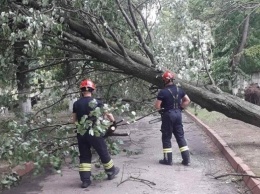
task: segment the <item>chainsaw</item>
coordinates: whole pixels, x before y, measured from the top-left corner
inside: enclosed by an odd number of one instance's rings
[[[115,131],[119,123],[123,122],[124,121],[123,119],[117,122],[114,122],[107,130],[105,135],[103,137],[105,138],[109,136],[129,136],[130,134],[130,132],[126,133],[115,133]]]
[[[116,128],[119,126],[128,125],[132,123],[126,123],[118,124],[124,121],[123,119],[119,121],[112,124],[108,129],[104,137],[113,136],[128,136],[131,134],[129,133],[115,133]],[[156,110],[141,117],[132,122],[133,123],[134,123],[142,119],[155,113],[161,112],[157,110]],[[161,121],[161,117],[158,118],[154,119],[153,119],[149,121],[149,124],[153,124],[154,123],[159,122]]]

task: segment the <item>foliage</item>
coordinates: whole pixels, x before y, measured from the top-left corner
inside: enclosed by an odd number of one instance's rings
[[[126,155],[129,156],[134,155],[138,155],[142,153],[142,151],[140,150],[133,150],[135,151],[125,149],[122,151],[126,152]]]
[[[117,102],[114,106],[109,106],[108,104],[104,104],[104,106],[100,108],[101,107],[97,107],[97,102],[95,98],[94,100],[90,101],[89,106],[93,108],[89,115],[85,115],[81,118],[80,122],[76,122],[77,130],[78,134],[84,135],[86,131],[86,129],[89,129],[89,133],[90,135],[99,137],[105,134],[108,128],[112,123],[105,119],[104,116],[107,113],[115,112],[115,115],[117,111],[117,113],[121,114],[125,112],[129,112],[129,104],[122,104]],[[130,114],[131,118],[134,119],[135,115],[136,115],[134,111],[133,110]]]
[[[12,173],[4,175],[1,179],[1,184],[4,188],[8,188],[8,189],[12,186],[13,186],[17,185],[20,180],[20,177],[15,173]]]
[[[123,143],[121,140],[117,140],[110,138],[109,138],[105,141],[107,141],[108,148],[111,155],[116,155],[120,153],[121,149],[120,150],[120,145],[124,144]]]
[[[158,31],[156,37],[158,47],[157,52],[158,58],[163,66],[175,71],[179,76],[180,78],[190,80],[197,78],[199,74],[203,74],[207,71],[204,70],[210,69],[211,65],[211,49],[214,44],[214,41],[212,37],[211,30],[209,25],[197,19],[192,18],[192,16],[189,12],[189,1],[185,0],[183,1],[167,2],[167,6],[163,6],[162,14],[158,22]],[[162,30],[165,33],[161,33]]]
[[[0,148],[0,158],[8,161],[13,166],[25,162],[30,161],[34,162],[36,174],[42,171],[44,167],[51,166],[57,173],[61,173],[61,167],[67,157],[71,158],[72,162],[76,163],[78,156],[77,144],[75,136],[75,126],[71,123],[56,124],[61,121],[54,118],[46,118],[43,122],[42,118],[38,121],[31,116],[27,116],[25,122],[11,120],[6,127],[6,129],[1,133]],[[105,133],[106,130],[111,123],[103,118],[102,116],[106,111],[113,112],[117,111],[121,113],[129,111],[129,105],[125,104],[117,103],[117,106],[111,107],[105,104],[103,108],[95,107],[96,105],[95,100],[91,104],[94,109],[90,115],[96,117],[97,121],[93,127],[88,131],[92,135],[99,136]],[[114,155],[119,153],[120,149],[117,144],[122,144],[122,142],[108,138],[107,142],[110,153]],[[85,117],[78,125],[77,132],[82,134],[86,133],[86,129],[94,124]],[[4,179],[2,184],[6,186],[11,186],[15,180],[8,175],[6,179]],[[130,114],[134,120],[135,113],[133,111]],[[61,117],[61,114],[56,115]]]
[[[99,181],[103,180],[106,176],[107,178],[107,174],[104,172],[100,172],[99,174],[93,175],[92,174],[93,180],[97,180]]]
[[[250,57],[257,57],[260,53],[260,45],[256,45],[254,46],[253,46],[247,49],[245,49],[245,54]]]
[[[53,121],[47,118],[46,121],[42,122],[41,127],[37,128],[35,124],[29,123],[19,123],[15,121],[9,122],[8,131],[2,134],[3,138],[0,143],[1,147],[0,153],[2,159],[8,160],[12,166],[21,163],[28,161],[34,161],[37,170],[39,170],[47,164],[51,164],[57,171],[60,167],[62,158],[64,158],[70,152],[75,151],[75,148],[69,138],[73,132],[71,127],[67,126],[61,126],[47,127]],[[52,138],[49,137],[51,136],[45,132],[52,133]],[[59,138],[61,133],[65,138]],[[32,122],[32,119],[27,121]],[[62,150],[66,148],[69,150]]]
[[[212,66],[212,74],[218,85],[222,85],[227,81],[232,80],[237,75],[232,75],[231,65],[231,61],[240,45],[243,32],[243,27],[246,15],[250,15],[249,32],[246,42],[246,45],[242,52],[237,54],[241,56],[241,59],[238,64],[236,74],[244,76],[245,73],[249,74],[253,72],[259,71],[259,57],[257,49],[259,44],[259,33],[256,32],[259,30],[259,12],[257,11],[259,8],[259,3],[253,3],[249,0],[241,1],[217,1],[197,0],[195,1],[191,1],[191,11],[195,17],[199,17],[202,21],[210,22],[215,42],[213,53],[214,60]]]

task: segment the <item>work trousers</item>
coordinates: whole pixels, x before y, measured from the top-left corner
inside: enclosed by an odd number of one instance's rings
[[[171,153],[172,153],[172,146],[171,142],[172,134],[174,135],[180,150],[183,160],[186,164],[190,162],[189,149],[187,145],[187,143],[184,136],[184,132],[182,122],[182,114],[180,109],[173,109],[168,111],[167,111],[162,114],[162,123],[161,128],[162,136],[163,152],[164,154]]]
[[[92,146],[96,151],[99,156],[102,163],[107,174],[108,174],[114,171],[114,165],[109,153],[108,150],[105,140],[103,137],[98,137],[90,135],[88,131],[83,135],[77,134],[78,146],[79,151],[80,155],[79,157],[80,163],[79,170],[81,181],[88,181],[90,180],[91,172],[91,161],[92,157],[91,148]]]

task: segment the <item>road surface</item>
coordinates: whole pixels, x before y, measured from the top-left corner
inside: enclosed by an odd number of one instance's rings
[[[227,173],[234,172],[230,165],[209,138],[190,118],[183,114],[185,134],[191,153],[191,166],[186,167],[181,165],[181,157],[174,136],[172,140],[173,146],[173,166],[167,166],[159,164],[158,160],[162,158],[162,148],[160,128],[160,122],[151,125],[147,122],[155,117],[147,117],[134,124],[118,128],[116,132],[131,132],[130,137],[119,137],[124,143],[121,147],[124,151],[117,155],[112,157],[116,166],[120,167],[121,171],[115,179],[111,181],[105,179],[101,180],[93,180],[91,186],[85,189],[80,188],[80,183],[78,169],[70,165],[64,165],[62,172],[63,176],[49,172],[44,175],[38,176],[28,176],[24,177],[20,185],[10,190],[5,190],[3,194],[103,194],[229,194],[244,193],[247,189],[239,178],[225,177],[221,179],[214,179],[215,176]],[[104,169],[96,168],[93,164],[92,169],[92,173],[96,175]],[[250,192],[245,193],[250,194]]]

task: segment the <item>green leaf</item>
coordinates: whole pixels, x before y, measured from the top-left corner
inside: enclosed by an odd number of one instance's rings
[[[9,155],[13,155],[13,153],[10,149],[8,152]]]
[[[9,181],[5,179],[0,182],[5,185],[10,184],[11,181]]]

